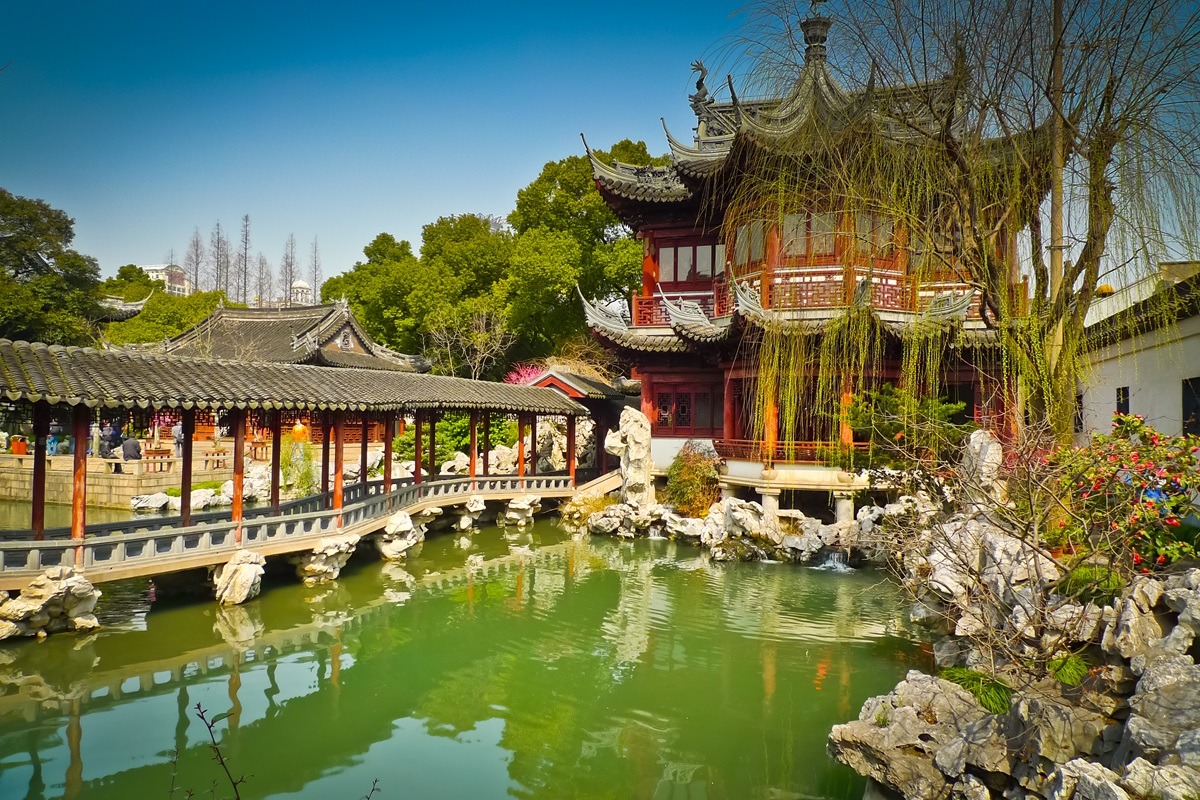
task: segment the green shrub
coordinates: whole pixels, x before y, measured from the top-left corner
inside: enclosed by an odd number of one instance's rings
[[[975,426],[971,423],[955,423],[965,410],[965,403],[949,402],[937,397],[917,397],[911,392],[886,383],[875,390],[865,390],[855,395],[847,411],[847,420],[854,433],[869,440],[870,448],[866,454],[855,452],[855,466],[887,466],[904,467],[911,466],[915,460],[944,462],[956,458],[966,437]]]
[[[682,448],[668,469],[666,486],[663,493],[665,502],[675,507],[676,511],[684,516],[701,518],[707,516],[709,507],[719,499],[718,472],[720,460],[714,453],[702,451],[689,441]]]
[[[1088,665],[1080,655],[1076,654],[1060,656],[1050,660],[1047,665],[1049,674],[1066,686],[1079,686],[1089,673]]]
[[[436,439],[437,463],[443,463],[451,459],[455,452],[467,452],[470,444],[470,419],[468,414],[447,413],[437,422]],[[516,420],[493,416],[490,425],[490,444],[484,441],[482,419],[477,429],[479,451],[489,450],[500,445],[511,446],[516,442],[517,430]],[[415,425],[407,425],[404,433],[394,438],[393,445],[394,459],[401,461],[415,460]],[[423,458],[428,463],[429,422],[422,424]]]
[[[193,482],[192,491],[208,489],[219,492],[223,484],[223,481],[212,480],[208,481]],[[170,497],[181,497],[181,489],[177,487],[169,487],[164,492]]]
[[[939,677],[957,685],[970,692],[984,709],[993,714],[1004,714],[1009,711],[1014,690],[1003,682],[978,671],[963,667],[951,667],[940,671]]]
[[[290,446],[281,447],[281,484],[291,487],[295,496],[300,497],[316,494],[320,486],[319,464],[314,455],[312,447],[302,442],[293,441]]]
[[[1119,571],[1107,566],[1091,564],[1081,564],[1070,570],[1057,587],[1060,593],[1084,601],[1107,601],[1118,595],[1125,586],[1125,579]]]

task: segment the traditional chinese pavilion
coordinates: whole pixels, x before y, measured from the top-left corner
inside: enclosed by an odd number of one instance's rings
[[[768,502],[782,490],[848,490],[856,480],[821,456],[833,446],[860,447],[844,418],[849,389],[900,381],[905,349],[915,331],[938,330],[940,346],[935,363],[937,393],[965,404],[976,420],[995,427],[1004,415],[1009,394],[993,365],[998,361],[995,337],[981,318],[979,295],[955,269],[917,269],[929,255],[892,217],[859,200],[850,203],[828,184],[820,196],[770,198],[749,206],[740,185],[753,178],[775,187],[788,184],[758,170],[813,169],[813,163],[795,157],[798,140],[837,141],[839,132],[855,127],[902,145],[911,136],[914,106],[933,116],[959,101],[953,78],[917,86],[879,87],[873,79],[860,91],[846,91],[833,76],[825,56],[831,19],[816,13],[801,23],[807,52],[794,87],[782,98],[739,102],[730,82],[730,101],[718,102],[709,94],[704,66],[697,61],[697,92],[688,98],[696,117],[695,136],[688,144],[667,133],[671,162],[667,167],[606,163],[589,150],[597,188],[617,217],[632,228],[644,246],[642,284],[628,309],[583,297],[588,325],[597,337],[632,363],[642,385],[641,406],[652,422],[654,463],[661,471],[687,439],[711,440],[728,465],[724,488],[756,487]],[[845,376],[847,390],[832,401],[812,388],[799,400],[759,396],[761,345],[768,331],[809,338],[811,353],[820,350],[823,336],[853,314],[867,316],[883,333],[863,375]],[[780,364],[782,371],[814,370],[815,362]]]

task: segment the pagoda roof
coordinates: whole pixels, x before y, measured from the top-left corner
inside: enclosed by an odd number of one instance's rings
[[[289,363],[306,363],[324,366],[408,372],[427,372],[431,365],[423,357],[398,353],[374,341],[354,316],[346,300],[331,304],[282,308],[229,308],[222,305],[194,327],[154,348],[163,352],[213,358]],[[362,353],[327,346],[335,336],[348,326],[366,352]]]
[[[857,288],[851,305],[817,310],[776,310],[763,308],[757,290],[741,281],[733,281],[734,304],[731,314],[713,319],[695,302],[671,299],[659,291],[670,324],[666,326],[630,326],[624,317],[601,304],[590,302],[581,295],[588,327],[600,338],[615,348],[632,352],[663,353],[694,352],[725,343],[746,328],[782,329],[801,335],[820,335],[832,321],[855,309],[871,312],[885,331],[898,338],[907,338],[924,331],[939,329],[949,334],[949,343],[957,347],[976,348],[993,346],[999,343],[997,332],[986,327],[982,321],[966,319],[975,296],[973,292],[958,293],[951,291],[938,293],[922,311],[882,311],[869,306],[869,286],[865,281]]]
[[[878,87],[874,68],[865,87],[850,92],[833,75],[826,58],[826,42],[832,19],[817,14],[800,22],[806,44],[805,60],[791,89],[783,96],[739,101],[730,79],[730,101],[717,103],[704,83],[708,72],[700,61],[692,65],[700,74],[696,92],[688,97],[698,122],[691,145],[673,136],[663,120],[672,165],[665,167],[643,167],[618,163],[606,164],[588,149],[597,186],[620,217],[630,201],[651,206],[668,206],[696,200],[706,184],[743,162],[744,151],[761,150],[774,151],[786,143],[787,151],[824,148],[829,137],[853,126],[865,126],[897,142],[926,139],[926,131],[936,131],[947,111],[959,101],[955,87],[961,85],[960,75],[952,74],[940,80],[887,87]]]

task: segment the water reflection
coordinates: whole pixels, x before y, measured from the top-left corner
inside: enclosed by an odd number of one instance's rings
[[[675,543],[569,539],[543,524],[509,541],[495,531],[480,532],[464,552],[450,535],[431,539],[403,565],[354,561],[337,586],[309,588],[283,581],[246,606],[224,609],[207,602],[156,606],[147,614],[144,595],[130,587],[103,610],[111,627],[85,639],[58,638],[0,649],[0,797],[134,797],[164,795],[173,784],[205,791],[216,774],[194,708],[198,702],[213,714],[230,712],[217,726],[226,754],[238,769],[254,774],[241,796],[358,797],[378,778],[386,792],[419,797],[861,797],[861,782],[823,756],[828,725],[851,716],[864,697],[888,689],[920,656],[901,628],[895,594],[875,576],[827,574],[780,565],[711,564]],[[170,752],[181,752],[173,778]]]

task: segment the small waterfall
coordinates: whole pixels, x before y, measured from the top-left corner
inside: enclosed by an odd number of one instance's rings
[[[855,570],[847,564],[847,554],[844,550],[838,549],[827,549],[822,560],[819,564],[814,565],[814,569],[837,572],[850,572]]]

